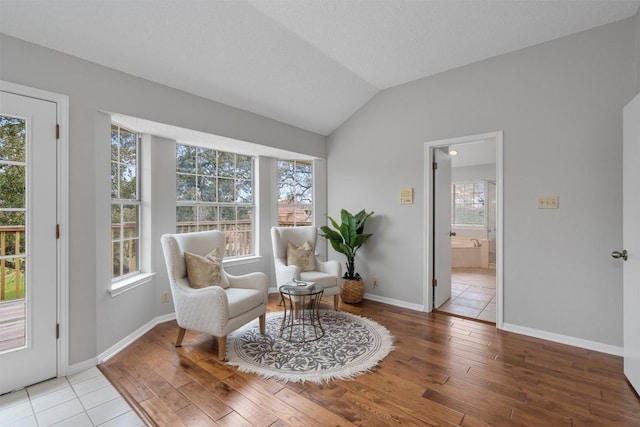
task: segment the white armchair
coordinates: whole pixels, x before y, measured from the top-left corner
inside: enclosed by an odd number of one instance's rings
[[[339,307],[339,297],[341,289],[341,266],[338,261],[332,260],[325,262],[318,261],[315,257],[315,251],[318,232],[316,227],[310,226],[304,226],[302,227],[272,227],[271,233],[276,279],[278,288],[292,281],[293,279],[314,282],[318,283],[324,287],[324,296],[334,296],[334,307],[337,311]],[[305,242],[309,242],[314,254],[315,262],[315,270],[311,271],[300,271],[300,268],[295,265],[287,265],[287,250],[289,241],[298,247],[304,246]]]
[[[170,282],[177,322],[180,328],[175,346],[181,346],[186,330],[189,329],[213,335],[218,339],[218,358],[224,360],[226,353],[226,337],[229,333],[259,316],[260,322],[260,333],[265,333],[265,318],[268,295],[268,278],[264,273],[256,272],[240,276],[233,276],[221,271],[231,285],[225,289],[219,286],[210,286],[198,289],[190,287],[184,255],[185,251],[194,254],[205,256],[217,247],[220,256],[224,255],[225,239],[223,232],[215,230],[180,234],[166,234],[162,236],[161,241]]]

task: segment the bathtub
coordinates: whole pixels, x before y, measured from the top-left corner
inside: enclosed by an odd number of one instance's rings
[[[488,240],[484,239],[472,239],[464,237],[452,237],[451,242],[451,264],[453,268],[460,267],[464,267],[489,268],[489,247]]]

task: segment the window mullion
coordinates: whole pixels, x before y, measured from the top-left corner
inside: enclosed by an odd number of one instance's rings
[[[124,273],[124,247],[123,243],[124,239],[124,235],[123,218],[124,218],[123,211],[123,206],[124,205],[120,204],[120,210],[119,227],[120,235],[118,244],[119,248],[119,276],[121,277]]]
[[[228,234],[231,238],[230,242],[233,252],[227,255],[232,257],[254,255],[254,241],[253,236],[254,230],[255,210],[253,204],[239,203],[238,198],[240,194],[238,179],[240,175],[244,176],[249,183],[247,187],[253,199],[253,192],[255,187],[254,178],[254,160],[247,156],[250,161],[243,164],[248,168],[239,173],[241,155],[237,153],[223,152],[217,150],[177,144],[176,149],[176,174],[193,174],[195,178],[195,195],[192,199],[185,194],[180,193],[183,189],[177,187],[178,191],[176,203],[177,209],[177,232],[188,232],[190,227],[184,225],[195,222],[195,229],[199,230],[212,229],[229,230]],[[239,223],[239,208],[246,208],[251,209],[251,215],[246,217],[251,221],[250,233],[250,242],[240,241],[241,237],[238,232]],[[207,186],[203,187],[200,181],[207,181]],[[221,200],[220,192],[224,193]],[[223,168],[225,173],[221,176]]]
[[[112,152],[116,158],[111,161],[117,166],[112,169],[112,182],[115,182],[115,193],[112,197],[110,206],[111,212],[111,227],[112,233],[115,225],[119,235],[118,238],[110,237],[112,251],[119,251],[111,256],[111,272],[113,281],[117,281],[123,278],[140,272],[141,241],[140,236],[141,228],[140,223],[141,191],[140,158],[141,140],[140,135],[114,124],[112,128],[116,136],[115,147],[112,147]],[[113,218],[113,210],[116,206],[118,210],[117,216]],[[122,197],[134,197],[126,199]],[[118,266],[113,265],[117,262]],[[126,222],[129,217],[129,223]]]

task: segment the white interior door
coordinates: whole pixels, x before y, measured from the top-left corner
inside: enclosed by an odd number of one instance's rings
[[[497,230],[496,213],[496,206],[497,202],[496,197],[496,181],[488,181],[487,184],[488,204],[487,209],[487,237],[489,245],[489,262],[495,264],[496,262],[496,234]]]
[[[434,160],[437,165],[434,171],[434,270],[433,276],[436,281],[434,288],[434,307],[437,308],[451,298],[451,176],[451,160],[448,154],[448,149],[435,148],[434,151]]]
[[[57,339],[56,335],[57,314],[56,177],[57,154],[56,125],[56,103],[13,94],[2,91],[0,95],[0,319],[0,394],[57,376]]]
[[[624,109],[623,178],[623,248],[626,249],[628,258],[623,261],[623,294],[624,348],[624,372],[629,381],[638,393],[640,393],[640,190],[640,166],[640,111],[640,95],[637,95]]]

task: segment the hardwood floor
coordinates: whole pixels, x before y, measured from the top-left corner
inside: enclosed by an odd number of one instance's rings
[[[240,373],[218,360],[215,340],[210,336],[188,331],[181,348],[173,348],[178,329],[175,321],[158,325],[116,356],[98,367],[150,425],[171,426],[348,426],[454,426],[522,425],[535,426],[640,426],[640,400],[622,375],[622,358],[497,330],[494,326],[441,313],[420,313],[366,300],[356,305],[340,304],[343,310],[373,319],[387,327],[395,339],[395,348],[373,372],[358,376],[355,380],[316,384],[285,383]],[[276,296],[271,295],[269,311],[279,311]],[[326,298],[322,307],[330,310],[332,302]]]

